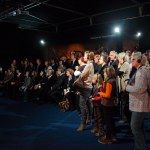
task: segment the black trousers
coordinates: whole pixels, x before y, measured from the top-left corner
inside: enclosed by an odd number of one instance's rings
[[[106,137],[107,139],[111,139],[111,136],[114,135],[115,135],[115,124],[114,117],[115,111],[115,107],[109,107],[103,106],[104,121],[106,129]]]

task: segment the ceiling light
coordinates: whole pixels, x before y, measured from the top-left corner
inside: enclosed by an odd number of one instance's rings
[[[120,27],[115,27],[114,30],[115,33],[120,33]]]

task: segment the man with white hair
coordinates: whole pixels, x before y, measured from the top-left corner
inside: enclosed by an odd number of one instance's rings
[[[108,66],[113,66],[116,71],[118,67],[117,53],[116,51],[110,51],[109,55],[109,59]]]
[[[132,60],[132,66],[136,68],[137,70],[135,74],[128,82],[128,84],[126,81],[126,85],[123,88],[124,91],[125,89],[128,93],[129,91],[129,108],[132,113],[131,120],[131,126],[132,132],[134,136],[134,150],[146,150],[146,144],[144,132],[144,119],[147,113],[150,112],[150,96],[148,92],[148,88],[150,83],[150,70],[145,66],[146,60],[146,56],[142,55],[141,52],[137,52],[133,55]]]

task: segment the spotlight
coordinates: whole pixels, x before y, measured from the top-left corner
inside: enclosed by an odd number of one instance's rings
[[[115,27],[114,30],[115,33],[120,33],[120,27]]]
[[[45,45],[45,41],[44,40],[40,40],[41,45]]]
[[[141,36],[141,32],[137,32],[136,37],[140,37]]]
[[[12,16],[16,16],[17,12],[16,14],[16,11],[13,11],[12,14]]]

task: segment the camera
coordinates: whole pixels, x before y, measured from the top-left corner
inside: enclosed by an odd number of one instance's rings
[[[122,71],[118,71],[117,74],[117,76],[121,77],[119,78],[123,77],[124,72]]]

